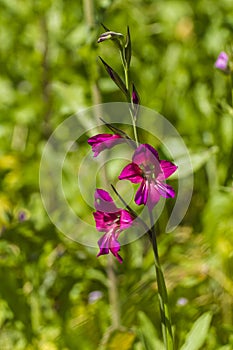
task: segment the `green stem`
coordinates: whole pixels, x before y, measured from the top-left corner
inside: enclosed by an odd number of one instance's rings
[[[156,235],[153,218],[152,211],[148,209],[149,213],[151,226],[152,240],[152,244],[154,253],[156,273],[158,289],[159,304],[160,308],[162,326],[162,330],[163,338],[166,350],[174,350],[174,346],[172,330],[170,312],[168,302],[168,296],[164,276],[161,267],[159,259],[157,244]]]
[[[129,92],[129,72],[129,68],[127,64],[123,58],[122,59],[123,66],[124,68],[125,80],[125,84],[128,91]],[[139,144],[137,132],[136,120],[133,115],[130,107],[130,114],[132,122],[133,127],[133,131],[135,140],[137,146],[137,148]],[[131,103],[131,98],[129,93],[128,94],[128,103]],[[123,57],[123,53],[121,53],[122,58]]]
[[[132,113],[131,109],[130,108],[130,113],[133,126],[133,130],[135,139],[135,141],[138,148],[139,143],[137,134],[137,130],[136,121]]]
[[[125,84],[128,91],[129,89],[129,70],[127,66],[126,66],[124,70],[125,72]]]

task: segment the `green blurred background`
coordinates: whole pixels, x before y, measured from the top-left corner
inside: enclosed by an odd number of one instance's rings
[[[167,282],[177,350],[181,347],[194,322],[205,312],[212,316],[210,328],[206,330],[199,348],[229,350],[233,348],[233,204],[232,177],[233,149],[233,118],[230,79],[214,68],[214,63],[220,51],[232,51],[233,5],[231,0],[214,1],[206,0],[188,1],[118,0],[74,1],[0,0],[0,122],[0,350],[35,350],[118,349],[125,350],[162,349],[159,311],[152,252],[146,237],[121,248],[124,264],[120,265],[107,256],[96,259],[97,249],[87,248],[66,238],[50,221],[41,202],[38,180],[40,160],[43,148],[51,132],[64,120],[73,113],[97,103],[123,101],[122,96],[99,63],[96,56],[100,55],[117,70],[121,72],[120,61],[111,43],[95,44],[102,31],[101,21],[112,30],[125,33],[126,25],[130,26],[133,51],[131,72],[140,95],[142,104],[163,114],[177,129],[184,140],[191,155],[195,172],[194,192],[189,210],[180,226],[171,234],[159,234],[159,250]],[[79,144],[80,156],[68,158],[67,179],[73,176],[74,164],[88,150],[85,138]],[[78,195],[71,186],[69,200],[76,205],[83,218],[88,221],[92,215],[91,208],[80,209]],[[167,208],[161,219],[165,221],[168,214]],[[157,228],[162,232],[163,223]]]

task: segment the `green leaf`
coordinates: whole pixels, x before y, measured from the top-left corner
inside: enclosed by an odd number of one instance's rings
[[[118,350],[119,348],[119,343],[120,345],[120,349],[123,350],[131,350],[132,348],[133,343],[135,339],[135,333],[131,331],[125,330],[108,330],[103,337],[104,341],[98,348],[98,350]]]
[[[128,91],[124,83],[118,74],[100,57],[99,57],[103,64],[106,70],[110,77],[114,82],[126,96],[127,98],[128,94]]]
[[[164,350],[164,346],[162,342],[158,339],[158,336],[155,328],[153,324],[150,319],[146,316],[146,314],[140,311],[139,310],[138,315],[140,324],[139,325],[139,336],[146,350],[152,350],[157,349]]]
[[[206,313],[200,316],[194,324],[187,336],[186,339],[185,343],[181,348],[180,350],[197,350],[201,348],[201,347],[204,343],[208,334],[209,329],[212,317],[212,313],[210,312],[206,312]]]

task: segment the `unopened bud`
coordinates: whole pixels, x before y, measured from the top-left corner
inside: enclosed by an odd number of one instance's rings
[[[99,43],[107,40],[118,40],[118,41],[123,39],[124,38],[123,34],[111,31],[108,31],[104,33],[99,37],[97,42]]]
[[[133,113],[135,119],[136,119],[138,112],[140,101],[139,95],[136,89],[134,84],[133,83],[132,90],[132,94],[131,98]]]

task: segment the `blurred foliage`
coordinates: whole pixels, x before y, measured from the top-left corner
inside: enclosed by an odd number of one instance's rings
[[[208,0],[159,1],[148,0],[44,1],[0,0],[0,41],[1,45],[0,68],[0,172],[1,176],[0,189],[0,350],[116,349],[129,350],[162,349],[160,324],[153,258],[147,238],[143,238],[122,248],[125,263],[121,266],[104,257],[96,259],[96,251],[69,240],[52,225],[42,205],[38,181],[40,159],[45,142],[56,126],[73,113],[100,101],[99,88],[103,102],[122,101],[122,97],[99,64],[97,56],[101,54],[116,70],[120,70],[119,58],[109,44],[97,47],[96,40],[102,31],[101,22],[113,30],[125,33],[126,25],[130,26],[133,49],[132,74],[143,105],[156,110],[170,120],[182,136],[194,159],[195,185],[191,205],[181,225],[172,234],[159,234],[159,249],[167,281],[177,349],[197,336],[193,327],[196,322],[207,329],[199,348],[211,350],[231,350],[233,346],[233,195],[232,187],[233,135],[232,103],[228,77],[215,70],[213,65],[220,50],[231,50],[233,5],[231,0],[216,2]],[[118,292],[118,312],[112,304],[110,276],[114,271]],[[71,186],[69,199],[73,204],[81,201]],[[86,138],[80,141],[81,156],[87,151]],[[82,215],[88,223],[92,210],[81,210]],[[114,327],[114,317],[121,312],[120,327]],[[160,231],[167,216],[166,212],[161,218]],[[70,156],[68,170],[72,169],[74,159]],[[203,324],[202,314],[208,318],[207,323]],[[213,315],[209,330],[210,314]]]

